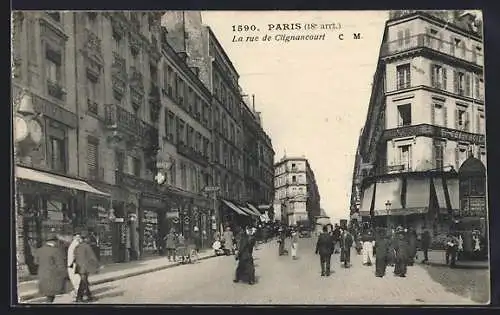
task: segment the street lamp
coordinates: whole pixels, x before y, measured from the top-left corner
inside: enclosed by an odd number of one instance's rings
[[[386,217],[387,219],[387,224],[386,222],[387,228],[389,228],[390,216],[390,212],[392,204],[388,199],[385,204],[387,213]]]

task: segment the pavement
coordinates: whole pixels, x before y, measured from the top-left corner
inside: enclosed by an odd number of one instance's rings
[[[456,268],[461,269],[489,269],[489,261],[487,260],[483,261],[483,260],[476,261],[470,260],[460,260],[456,262]],[[429,259],[428,264],[432,266],[446,266],[445,255],[445,250],[432,250],[428,252],[428,257]],[[424,257],[423,252],[419,251],[418,250],[417,255],[418,258],[417,261],[421,261]]]
[[[261,244],[254,252],[257,280],[256,284],[233,283],[234,271],[237,263],[233,256],[222,256],[200,261],[194,264],[178,266],[174,268],[162,268],[157,271],[139,274],[135,276],[122,276],[113,281],[98,281],[99,274],[91,278],[93,295],[98,299],[91,304],[187,304],[191,305],[208,304],[280,304],[299,305],[308,304],[333,305],[337,304],[358,305],[383,304],[388,305],[477,305],[486,304],[489,299],[489,270],[475,269],[474,274],[469,271],[419,264],[408,267],[407,278],[394,277],[390,266],[385,277],[379,278],[374,276],[375,267],[362,266],[362,256],[351,252],[352,267],[347,269],[341,268],[338,254],[332,255],[332,266],[333,274],[329,277],[320,277],[319,257],[314,254],[315,238],[300,239],[298,248],[299,260],[292,260],[290,256],[278,256],[277,241]],[[69,294],[56,297],[55,303],[60,304],[72,303]],[[42,299],[33,299],[28,303],[39,303]],[[464,273],[468,273],[464,281]]]
[[[169,262],[167,257],[161,257],[156,256],[152,257],[148,257],[142,260],[134,261],[123,263],[116,263],[103,266],[98,274],[89,276],[90,285],[97,285],[144,274],[154,272],[165,269],[181,265],[180,262]],[[18,284],[18,299],[20,302],[29,301],[40,298],[37,287],[37,280],[30,280],[28,281],[23,281]],[[215,257],[213,251],[209,250],[202,250],[199,255],[199,259],[202,260]]]

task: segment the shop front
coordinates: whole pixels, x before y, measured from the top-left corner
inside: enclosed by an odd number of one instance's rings
[[[393,229],[398,226],[413,227],[419,234],[425,229],[431,229],[435,235],[449,232],[452,214],[459,209],[458,199],[457,174],[453,172],[418,172],[395,174],[389,174],[370,178],[363,183],[364,188],[360,206],[360,215],[364,217],[369,216],[374,225]]]
[[[16,206],[18,210],[17,225],[20,234],[16,244],[18,263],[27,266],[29,273],[36,274],[37,268],[34,259],[34,254],[47,238],[49,234],[54,232],[66,235],[72,235],[76,229],[87,228],[86,211],[86,200],[93,197],[104,198],[109,198],[109,194],[98,190],[81,180],[26,167],[16,166],[15,170],[16,182]]]
[[[139,222],[141,239],[140,243],[142,256],[144,257],[163,254],[163,250],[162,241],[164,237],[168,232],[166,213],[166,204],[160,195],[142,194],[140,199],[139,214]]]

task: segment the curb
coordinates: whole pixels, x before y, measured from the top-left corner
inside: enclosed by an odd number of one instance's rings
[[[148,269],[141,270],[133,272],[123,274],[109,277],[93,281],[89,281],[91,285],[99,285],[105,283],[111,282],[128,278],[149,273],[151,273],[163,270],[182,265],[180,262],[175,262],[177,263],[166,265],[160,266]],[[39,298],[43,297],[37,292],[29,293],[19,296],[18,299],[19,302],[25,302]],[[199,261],[211,258],[216,257],[215,253],[207,256],[198,258],[198,262]]]

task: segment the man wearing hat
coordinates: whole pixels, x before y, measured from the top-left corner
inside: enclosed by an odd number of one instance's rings
[[[44,245],[37,250],[35,257],[36,262],[38,265],[38,288],[41,295],[46,297],[46,301],[51,304],[54,300],[56,295],[64,293],[64,289],[66,278],[66,269],[64,259],[64,251],[60,248],[57,236],[55,233],[50,233]]]
[[[94,274],[98,272],[99,266],[98,261],[90,244],[89,235],[87,231],[81,231],[81,242],[76,248],[74,252],[75,259],[77,270],[76,268],[76,272],[80,275],[81,279],[80,284],[78,288],[76,300],[78,302],[82,302],[85,295],[90,302],[92,299],[92,295],[89,288],[89,282],[88,278],[89,274]]]
[[[73,287],[72,293],[75,299],[77,296],[77,292],[80,285],[81,278],[77,272],[77,266],[75,258],[75,251],[76,247],[82,242],[81,233],[79,230],[74,233],[73,238],[68,248],[67,255],[67,268],[68,276]]]

